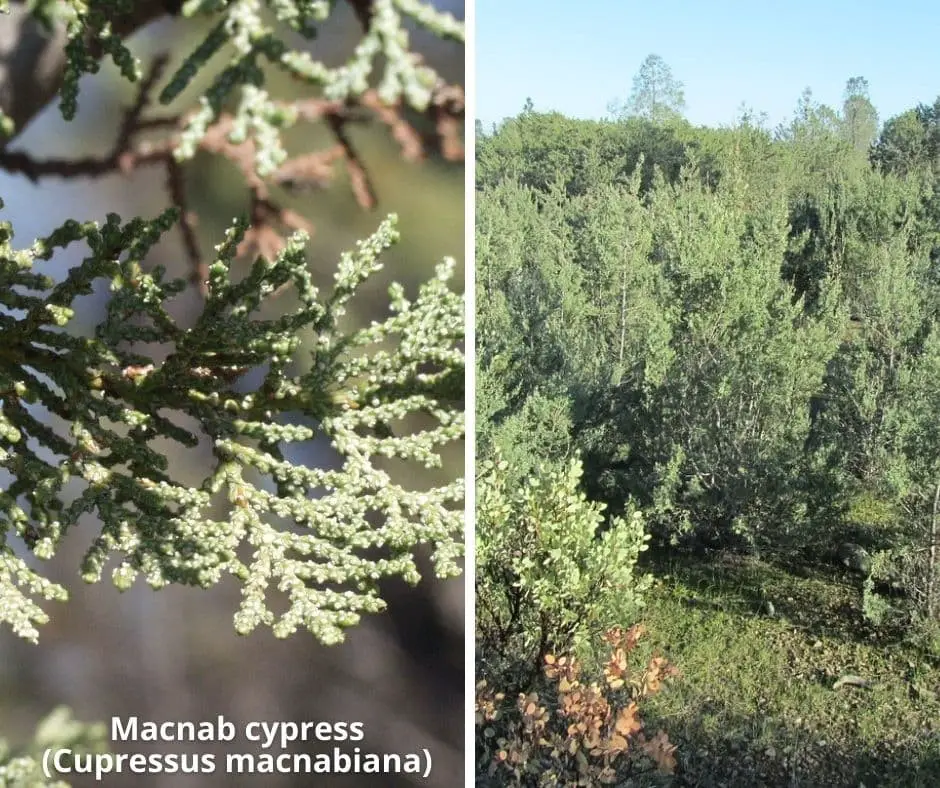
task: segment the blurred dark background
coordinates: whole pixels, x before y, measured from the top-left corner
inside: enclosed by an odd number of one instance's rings
[[[0,631],[0,735],[19,745],[27,741],[38,721],[60,703],[71,707],[77,719],[91,721],[136,715],[142,720],[214,720],[220,713],[238,726],[250,721],[362,721],[366,739],[356,744],[364,751],[409,753],[428,747],[435,763],[429,780],[381,775],[329,778],[316,775],[238,777],[219,771],[201,777],[118,775],[105,780],[106,785],[178,786],[321,785],[455,786],[463,782],[463,685],[464,581],[436,581],[429,573],[417,588],[390,582],[384,594],[390,609],[350,631],[344,645],[327,649],[302,632],[282,642],[260,629],[246,639],[235,634],[231,620],[239,601],[239,588],[228,580],[210,591],[175,587],[155,592],[141,582],[120,595],[107,580],[89,587],[78,577],[79,560],[96,532],[94,521],[73,530],[57,557],[40,569],[68,589],[71,599],[65,604],[43,603],[53,621],[41,629],[39,646],[24,643],[7,630]],[[457,289],[463,290],[464,164],[431,159],[418,164],[402,162],[397,144],[380,124],[363,124],[350,131],[374,183],[380,203],[373,212],[359,208],[342,174],[331,187],[298,195],[275,192],[272,196],[305,216],[316,227],[309,248],[312,271],[327,292],[339,254],[370,233],[388,212],[399,214],[402,241],[385,255],[385,269],[358,297],[353,322],[383,318],[389,281],[401,281],[411,295],[445,255],[458,259]],[[68,182],[48,178],[33,186],[24,178],[0,175],[3,217],[14,224],[17,246],[24,246],[69,219],[102,221],[110,210],[126,220],[136,215],[152,216],[167,205],[162,172],[142,170],[130,176]],[[99,75],[82,83],[79,118],[66,125],[55,106],[48,107],[13,145],[38,157],[103,154],[111,144],[118,116],[134,93],[107,64]],[[233,216],[248,209],[247,191],[233,165],[202,154],[186,170],[202,253],[209,254]],[[133,40],[140,54],[171,52],[171,70],[206,33],[185,20],[166,19],[142,32]],[[357,41],[357,22],[342,4],[311,49],[330,64],[343,61]],[[447,81],[464,85],[464,47],[415,31],[413,44]],[[182,277],[188,273],[178,232],[168,235],[151,261]],[[410,471],[409,484],[426,487],[462,472],[464,447],[454,446],[439,473]],[[190,744],[133,747],[115,744],[115,752],[226,752],[226,745]],[[307,126],[287,139],[292,150],[315,149],[329,143],[326,133]],[[196,452],[171,458],[182,478],[202,479],[201,454]],[[86,330],[99,321],[106,296],[104,288],[98,297],[84,300],[80,322]],[[43,269],[58,277],[79,260],[80,249],[69,249]],[[276,78],[268,84],[276,97],[291,98],[298,88]],[[197,305],[194,294],[183,294],[175,305],[180,318]],[[463,18],[464,3],[439,2],[438,6]],[[310,450],[293,461],[330,461]],[[200,85],[186,91],[179,103],[191,101]],[[257,752],[256,746],[242,743],[237,749]],[[76,777],[75,786],[93,784]]]

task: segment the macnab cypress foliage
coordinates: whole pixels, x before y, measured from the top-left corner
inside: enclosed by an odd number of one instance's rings
[[[439,446],[462,438],[463,300],[447,287],[454,263],[447,260],[411,303],[398,285],[390,289],[390,317],[352,334],[339,329],[338,320],[362,283],[380,268],[379,255],[397,237],[392,218],[340,262],[332,292],[321,295],[310,281],[302,233],[295,234],[275,261],[259,257],[247,276],[234,282],[229,266],[246,228],[238,221],[215,251],[204,309],[189,329],[170,316],[166,302],[187,286],[183,281],[165,281],[161,269],[144,274],[140,262],[173,221],[172,210],[149,222],[138,218],[124,224],[112,213],[104,224],[69,222],[23,251],[13,251],[10,225],[0,227],[0,303],[23,314],[0,314],[4,340],[0,353],[0,463],[15,479],[0,495],[0,515],[8,532],[16,531],[39,558],[50,559],[70,527],[86,512],[97,514],[103,527],[84,555],[83,578],[95,583],[113,554],[121,558],[111,577],[118,588],[126,588],[140,575],[155,588],[178,583],[208,587],[230,574],[244,583],[243,600],[234,625],[243,634],[264,623],[282,637],[304,627],[325,643],[336,643],[361,614],[382,609],[376,581],[392,575],[419,580],[412,552],[418,544],[430,543],[439,575],[458,574],[462,512],[452,505],[462,497],[462,481],[418,492],[395,483],[378,459],[397,458],[429,467],[440,465]],[[31,598],[63,599],[65,590],[45,580],[7,547],[0,561],[1,619],[32,641],[46,616]],[[161,443],[167,439],[191,449],[207,438],[213,462],[202,483],[191,487],[175,479]],[[103,278],[109,280],[114,294],[93,337],[77,337],[65,330],[75,315],[75,301]],[[284,445],[312,440],[324,434],[343,461],[338,468],[308,468],[286,460]],[[84,239],[92,253],[58,285],[35,269],[57,249]],[[297,306],[273,320],[253,317],[266,298],[288,286],[296,290]],[[304,375],[289,374],[305,331],[312,335],[313,361]],[[266,590],[275,586],[290,597],[290,608],[278,617],[265,605]],[[420,412],[431,418],[410,434],[386,428]],[[157,364],[137,347],[165,343],[170,355]],[[245,394],[237,381],[252,370],[263,370],[263,381]],[[82,491],[67,502],[69,481],[78,479]],[[238,549],[250,545],[248,559]]]
[[[203,295],[203,310],[183,325],[171,316],[170,301],[189,285],[147,265],[146,256],[165,233],[190,221],[172,162],[166,161],[173,205],[154,219],[107,217],[104,223],[70,221],[25,248],[15,246],[12,225],[0,222],[0,465],[11,478],[0,498],[0,621],[34,643],[47,616],[41,601],[63,600],[66,594],[12,548],[17,534],[36,558],[49,560],[78,519],[91,514],[101,525],[89,540],[81,571],[85,581],[98,582],[107,570],[120,590],[141,577],[156,589],[171,583],[210,587],[229,574],[244,586],[234,628],[245,634],[264,624],[282,638],[304,628],[326,644],[337,643],[362,614],[383,609],[377,583],[392,575],[418,582],[415,550],[428,548],[438,576],[457,575],[462,551],[462,479],[421,490],[398,483],[409,466],[439,467],[442,446],[463,438],[463,298],[450,288],[455,261],[446,259],[410,302],[399,285],[391,286],[387,319],[353,331],[340,319],[362,284],[381,268],[380,254],[397,239],[394,215],[340,260],[331,292],[320,293],[312,282],[305,250],[306,231],[298,230],[278,244],[257,242],[272,214],[290,229],[306,224],[270,201],[264,183],[286,160],[279,134],[298,120],[303,102],[273,101],[264,88],[263,63],[276,65],[307,84],[324,100],[353,103],[367,92],[377,58],[385,62],[378,86],[365,103],[425,110],[445,84],[408,46],[407,18],[441,37],[463,39],[462,23],[426,4],[409,0],[352,3],[364,33],[349,62],[330,68],[284,42],[313,38],[336,4],[281,0],[183,3],[182,15],[210,17],[218,22],[166,83],[158,101],[171,103],[212,60],[225,60],[194,112],[178,117],[177,132],[161,144],[176,162],[192,157],[216,122],[226,139],[202,146],[237,160],[244,150],[254,154],[251,220],[236,219],[208,262],[190,254]],[[135,6],[121,0],[53,3],[36,0],[25,9],[48,27],[65,22],[68,40],[60,106],[66,120],[76,113],[79,79],[110,56],[128,81],[141,81],[141,66],[115,30]],[[38,162],[18,153],[4,155],[5,167],[29,176],[103,174],[123,159]],[[159,146],[133,148],[159,69],[146,78],[121,135],[128,161],[146,161]],[[89,337],[69,329],[82,300],[104,283],[112,290],[105,317]],[[173,472],[166,451],[173,445],[209,456],[204,478],[192,485]],[[307,467],[288,460],[292,445],[326,439],[338,458],[327,467]],[[88,255],[58,283],[48,276],[43,263],[73,244],[87,245]],[[232,275],[233,259],[254,247],[262,251],[245,277]],[[288,598],[286,610],[275,614],[268,604],[269,590]],[[347,164],[361,182],[369,178],[354,153],[347,151]]]
[[[104,723],[83,723],[75,719],[67,707],[58,707],[39,722],[29,743],[24,746],[16,747],[0,737],[0,785],[8,788],[69,788],[69,784],[61,780],[51,779],[44,776],[40,765],[47,750],[69,750],[86,755],[106,751],[108,730]]]
[[[441,38],[464,41],[464,24],[421,0],[373,0],[349,3],[367,24],[351,59],[340,67],[330,67],[287,42],[315,39],[337,4],[334,0],[188,0],[178,8],[184,17],[215,21],[203,41],[187,56],[160,94],[160,103],[168,104],[182,94],[210,63],[221,57],[225,63],[198,101],[198,109],[191,114],[175,154],[180,161],[192,158],[212,124],[219,119],[225,103],[235,101],[235,124],[230,141],[254,141],[258,175],[270,175],[288,158],[281,141],[281,132],[299,122],[302,113],[273,99],[265,87],[265,67],[273,67],[321,92],[325,99],[343,102],[357,98],[369,89],[377,59],[385,62],[377,90],[379,101],[388,106],[401,102],[420,112],[429,107],[442,80],[410,47],[406,22],[411,22]],[[115,29],[118,21],[134,12],[134,0],[32,0],[29,11],[49,29],[58,21],[67,27],[67,62],[60,93],[60,109],[65,120],[73,119],[77,110],[81,76],[98,72],[102,55],[112,60],[126,80],[137,83],[145,77],[142,64]],[[9,1],[0,0],[0,12],[9,13]],[[180,3],[166,3],[171,11]]]

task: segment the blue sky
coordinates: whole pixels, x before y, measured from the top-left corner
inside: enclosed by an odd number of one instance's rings
[[[932,103],[940,93],[940,3],[905,0],[890,2],[867,0],[792,0],[785,4],[739,0],[631,2],[627,0],[588,0],[561,2],[546,0],[476,0],[476,107],[485,127],[518,113],[528,95],[538,111],[557,110],[573,117],[602,118],[611,99],[627,99],[640,64],[652,52],[662,57],[685,87],[686,117],[695,124],[730,125],[743,101],[757,112],[766,112],[771,127],[791,117],[803,88],[811,87],[815,100],[840,109],[846,80],[856,75],[865,77],[882,121],[920,103]]]

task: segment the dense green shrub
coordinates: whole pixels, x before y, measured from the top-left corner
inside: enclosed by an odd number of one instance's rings
[[[482,658],[477,670],[484,676],[499,676],[503,673],[533,677],[548,653],[583,652],[608,628],[633,623],[651,579],[635,572],[635,564],[647,541],[641,513],[635,509],[610,520],[602,530],[604,505],[589,502],[579,488],[582,470],[578,459],[556,467],[546,467],[516,487],[507,485],[508,464],[500,458],[483,463],[477,486],[477,554],[476,558],[477,636]]]

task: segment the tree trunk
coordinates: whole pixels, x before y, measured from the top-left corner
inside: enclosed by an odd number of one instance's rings
[[[940,519],[940,482],[938,482],[935,491],[931,521],[929,556],[927,592],[927,608],[928,618],[932,620],[937,616],[937,585],[936,581],[937,571],[938,525],[938,519]]]

